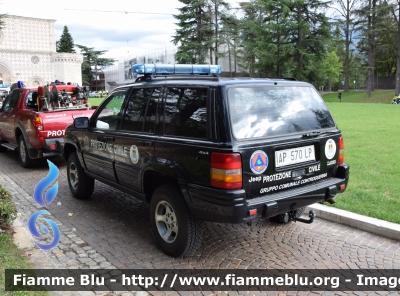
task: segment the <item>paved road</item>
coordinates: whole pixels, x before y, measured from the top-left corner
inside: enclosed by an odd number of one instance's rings
[[[46,253],[48,258],[60,268],[87,268],[150,269],[171,268],[194,269],[220,269],[224,268],[237,269],[248,268],[261,269],[351,269],[400,268],[400,243],[395,241],[339,224],[317,218],[313,224],[293,223],[282,225],[268,221],[260,221],[251,225],[244,224],[236,225],[206,223],[202,247],[192,255],[174,259],[165,255],[158,249],[152,236],[149,220],[149,208],[147,204],[136,200],[130,196],[97,181],[93,197],[86,201],[76,200],[71,196],[66,179],[66,165],[62,158],[51,158],[60,170],[58,195],[55,201],[46,208],[52,215],[52,219],[58,224],[62,233],[59,245]],[[8,189],[13,192],[22,224],[27,225],[28,218],[41,207],[37,206],[32,197],[35,185],[48,174],[48,163],[43,159],[35,169],[25,169],[20,166],[15,152],[0,153],[0,184],[5,184]],[[314,295],[318,292],[298,292],[298,295]],[[210,295],[210,293],[184,293],[184,295]],[[379,295],[368,291],[368,295]],[[294,296],[296,291],[287,293]],[[271,292],[267,295],[279,294]]]

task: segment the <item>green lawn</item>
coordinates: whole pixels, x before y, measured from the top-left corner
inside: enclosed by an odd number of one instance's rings
[[[342,103],[379,103],[390,104],[393,98],[394,94],[394,90],[380,90],[372,92],[371,98],[366,98],[366,91],[358,91],[340,92],[342,99]],[[323,97],[326,102],[341,102],[338,98],[338,92],[334,92],[332,93],[324,94]]]
[[[337,98],[337,93],[327,94],[323,96],[337,124],[342,131],[345,143],[345,162],[350,165],[350,180],[346,192],[335,198],[337,202],[334,207],[396,223],[400,223],[400,164],[400,126],[398,122],[400,115],[400,106],[390,104],[394,91],[379,91],[373,93],[372,101],[380,103],[370,103],[371,99],[365,99],[365,92],[356,92],[342,93],[342,104]],[[365,101],[362,103],[343,103],[347,99],[354,102]]]
[[[41,295],[50,295],[46,292],[25,292],[21,291],[17,292],[8,292],[4,291],[5,287],[5,269],[32,269],[32,267],[24,258],[21,252],[17,247],[11,240],[11,235],[2,233],[0,235],[0,295],[8,296],[15,295],[28,295],[32,296]]]
[[[92,106],[99,106],[101,103],[105,98],[104,96],[104,98],[98,97],[94,98],[89,98],[88,101]]]

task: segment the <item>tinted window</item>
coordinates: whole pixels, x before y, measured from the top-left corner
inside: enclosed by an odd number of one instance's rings
[[[21,96],[21,92],[19,91],[14,91],[10,93],[10,94],[7,98],[4,104],[3,110],[5,110],[5,111],[14,109],[17,105],[20,97]]]
[[[119,116],[121,112],[122,105],[125,98],[126,90],[121,90],[111,94],[107,101],[106,105],[100,106],[101,110],[99,114],[96,119],[94,124],[96,128],[105,129],[110,129],[115,130],[117,126]]]
[[[29,92],[26,98],[25,104],[27,108],[34,109],[38,109],[37,101],[38,93],[36,92]]]
[[[168,88],[165,103],[164,115],[165,117],[165,134],[183,137],[198,138],[207,138],[206,119],[206,108],[208,99],[207,96],[207,88]]]
[[[145,88],[143,89],[134,89],[131,97],[128,103],[126,111],[123,119],[122,130],[141,132],[154,133],[154,127],[157,116],[157,106],[158,100],[161,94],[161,88],[151,89]]]
[[[252,87],[230,88],[228,92],[228,100],[234,136],[239,139],[253,138],[308,131],[332,127],[336,126],[326,106],[316,91],[311,87],[283,87],[269,86],[267,87]]]

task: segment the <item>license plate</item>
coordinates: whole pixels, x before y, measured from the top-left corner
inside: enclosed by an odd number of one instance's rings
[[[275,153],[275,166],[277,167],[281,167],[299,163],[301,163],[315,160],[315,152],[314,145],[310,145],[310,146],[299,147],[295,148],[277,151]]]

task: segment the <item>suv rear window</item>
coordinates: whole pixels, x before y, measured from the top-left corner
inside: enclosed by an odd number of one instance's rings
[[[233,87],[228,90],[228,101],[233,134],[236,139],[244,139],[265,137],[291,133],[303,132],[325,128],[335,127],[335,124],[325,104],[313,87],[285,86],[286,87],[266,86],[253,87]]]

